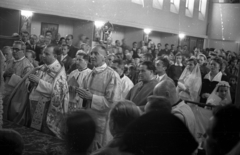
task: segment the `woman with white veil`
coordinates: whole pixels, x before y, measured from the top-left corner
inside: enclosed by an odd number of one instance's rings
[[[220,81],[215,88],[207,100],[207,104],[215,106],[224,106],[228,104],[231,104],[232,101],[230,93],[230,86],[228,82],[224,81]]]
[[[202,82],[200,69],[199,64],[198,64],[196,59],[195,58],[191,58],[187,61],[187,65],[180,77],[178,82],[177,91],[179,92],[179,96],[182,100],[186,100],[196,102],[200,101],[199,100],[199,95],[201,88]]]

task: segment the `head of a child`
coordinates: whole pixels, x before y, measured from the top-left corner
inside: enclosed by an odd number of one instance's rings
[[[217,92],[218,92],[218,96],[223,100],[226,98],[228,91],[229,87],[227,86],[221,85],[220,87],[219,85]]]
[[[237,81],[237,76],[231,76],[229,79],[229,84],[232,85],[236,85]]]

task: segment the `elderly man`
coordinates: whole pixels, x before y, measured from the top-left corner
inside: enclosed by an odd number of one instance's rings
[[[153,95],[160,96],[162,96],[166,98],[170,101],[172,108],[172,113],[177,116],[177,117],[183,121],[195,138],[196,138],[196,122],[195,117],[192,111],[192,110],[183,100],[179,99],[178,94],[176,90],[176,88],[173,82],[168,80],[163,80],[165,81],[161,81],[158,85],[157,84],[153,91]]]
[[[48,134],[55,135],[61,138],[61,127],[64,114],[66,114],[68,110],[68,98],[69,96],[65,70],[54,56],[55,49],[53,45],[48,45],[45,49],[43,53],[43,59],[44,65],[40,66],[36,68],[25,76],[22,81],[18,86],[12,93],[8,102],[8,112],[7,119],[16,123],[23,125],[29,126],[33,128]]]
[[[76,54],[78,50],[77,48],[72,45],[73,43],[73,35],[68,35],[66,38],[66,42],[69,47],[70,45],[70,49],[68,53],[68,54],[71,58],[75,58]]]
[[[25,75],[33,69],[33,65],[32,64],[25,56],[24,50],[25,46],[25,45],[23,42],[19,41],[15,41],[12,48],[13,52],[14,61],[8,68],[3,75],[5,80],[5,88],[3,94],[3,98],[7,97],[13,89],[22,79]]]
[[[91,60],[94,67],[92,72],[84,79],[84,83],[82,88],[77,88],[77,92],[81,98],[88,101],[88,107],[96,114],[97,118],[97,125],[100,131],[98,132],[94,141],[94,146],[93,150],[98,149],[99,144],[101,146],[105,146],[110,139],[110,133],[108,127],[107,129],[108,113],[114,102],[121,100],[121,83],[119,75],[112,68],[108,67],[105,61],[107,54],[105,47],[98,45],[91,52]]]
[[[144,61],[140,66],[139,74],[139,78],[140,82],[138,83],[131,89],[126,97],[127,100],[131,100],[133,102],[138,106],[139,106],[142,111],[144,111],[144,106],[146,105],[147,101],[147,97],[153,93],[153,90],[156,85],[157,85],[158,81],[154,73],[155,71],[155,67],[153,63],[149,61]]]
[[[125,75],[124,74],[124,64],[122,60],[116,59],[118,60],[114,60],[112,65],[111,67],[119,74],[121,81],[122,93],[122,97],[125,98],[130,90],[134,85],[132,81]]]
[[[164,80],[168,80],[173,82],[174,83],[172,79],[168,77],[168,74],[167,76],[166,71],[169,65],[169,60],[167,58],[159,57],[161,58],[157,58],[157,60],[155,62],[156,71],[157,75],[157,80],[160,82]]]
[[[82,87],[83,85],[83,79],[90,74],[92,70],[88,68],[88,66],[89,56],[84,52],[79,50],[76,55],[76,59],[75,66],[76,64],[76,69],[71,72],[68,77],[68,79],[70,98],[69,102],[70,106],[69,111],[73,111],[77,110],[81,108],[86,105],[86,100],[83,101],[76,93],[76,88],[78,87]]]

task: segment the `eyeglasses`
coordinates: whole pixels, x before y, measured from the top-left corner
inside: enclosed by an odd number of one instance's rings
[[[22,50],[23,49],[16,48],[12,48],[13,52],[18,52]]]

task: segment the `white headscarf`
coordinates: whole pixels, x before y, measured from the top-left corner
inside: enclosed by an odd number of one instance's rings
[[[180,91],[179,93],[179,97],[184,100],[195,101],[193,102],[198,102],[199,98],[199,96],[202,84],[201,74],[199,64],[198,65],[197,63],[191,73],[186,66],[186,68],[184,70],[179,79],[177,90],[179,90],[179,88],[182,88],[184,90],[188,90],[188,92],[184,91]]]
[[[230,93],[230,86],[228,82],[224,81],[220,81],[215,88],[211,94],[208,98],[206,104],[208,104],[218,106],[220,105],[223,106],[231,103],[232,101]],[[228,88],[227,95],[225,99],[223,100],[219,97],[218,88],[221,86],[223,86]]]

